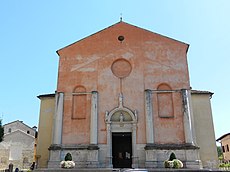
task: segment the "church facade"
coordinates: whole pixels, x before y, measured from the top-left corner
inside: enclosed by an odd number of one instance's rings
[[[171,153],[175,153],[176,157],[182,161],[187,168],[201,168],[210,162],[217,163],[217,155],[215,145],[215,138],[212,119],[210,100],[212,93],[191,90],[187,60],[188,44],[184,43],[120,21],[114,25],[65,47],[57,51],[59,58],[58,80],[56,94],[40,95],[41,102],[49,100],[51,104],[41,106],[38,134],[38,147],[40,142],[40,150],[37,150],[38,157],[37,162],[43,163],[47,161],[48,168],[59,167],[60,162],[69,151],[76,164],[76,168],[90,168],[94,167],[107,168],[158,168],[163,167],[163,162],[168,159]],[[194,107],[192,101],[192,94],[208,97],[205,101],[208,106],[207,110]],[[202,125],[202,120],[196,120],[200,115],[209,117],[208,126]],[[209,135],[198,135],[199,130],[205,130],[205,127],[209,129]],[[39,139],[43,132],[49,133],[50,139]],[[47,129],[41,127],[44,120],[51,123]],[[203,149],[201,145],[207,142],[211,143],[209,149]],[[41,147],[49,144],[49,148]],[[46,155],[38,154],[43,151]],[[44,109],[52,109],[47,111]]]

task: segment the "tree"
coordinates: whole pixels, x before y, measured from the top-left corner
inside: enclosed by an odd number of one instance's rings
[[[4,129],[2,125],[2,120],[0,118],[0,142],[4,141],[3,140],[4,134]]]
[[[223,154],[221,146],[217,146],[218,157],[219,157]]]
[[[217,146],[217,151],[219,160],[223,160],[223,154],[221,146]]]

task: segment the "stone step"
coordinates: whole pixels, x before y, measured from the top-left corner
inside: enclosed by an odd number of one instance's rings
[[[69,169],[60,168],[56,169],[36,169],[32,172],[117,172],[115,171],[119,172],[120,171],[119,169],[103,168],[91,168],[83,169],[85,168],[79,169],[74,169],[76,168]]]
[[[103,168],[91,168],[83,169],[85,168],[79,169],[74,169],[76,168],[71,169],[67,169],[60,168],[56,169],[36,169],[32,172],[121,172],[125,170],[123,169],[119,169]],[[180,172],[184,172],[182,171],[189,172],[220,172],[223,170],[213,169],[175,169],[159,168],[156,168],[152,169],[148,169],[148,172]]]

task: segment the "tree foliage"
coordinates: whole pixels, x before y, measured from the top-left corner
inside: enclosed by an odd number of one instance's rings
[[[4,129],[2,125],[2,120],[0,118],[0,142],[4,141],[3,140],[4,134]]]
[[[223,154],[221,146],[217,146],[217,149],[218,157],[221,157]]]

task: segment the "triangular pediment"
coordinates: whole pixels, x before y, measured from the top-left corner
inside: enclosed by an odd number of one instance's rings
[[[92,48],[92,46],[97,46],[97,47],[101,45],[102,47],[108,45],[109,47],[110,43],[118,42],[122,42],[123,41],[119,41],[119,36],[124,36],[124,38],[123,42],[125,43],[125,42],[129,43],[129,41],[135,41],[140,42],[142,38],[146,43],[148,41],[155,40],[157,45],[157,43],[161,44],[165,42],[165,44],[175,43],[182,46],[185,46],[187,52],[188,44],[182,42],[159,34],[136,26],[122,21],[119,22],[114,24],[108,27],[88,36],[75,42],[60,49],[56,52],[60,55],[65,54],[66,50],[67,52],[71,51],[76,48],[76,49],[87,48]]]

